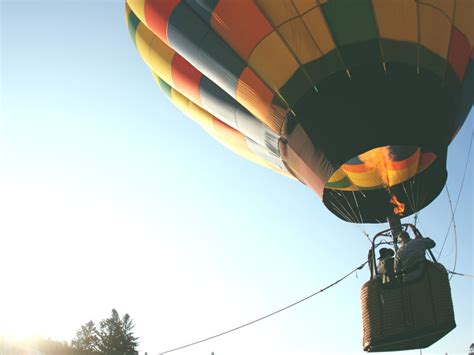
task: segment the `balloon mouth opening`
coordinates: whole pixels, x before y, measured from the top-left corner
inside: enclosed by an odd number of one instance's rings
[[[350,159],[340,166],[330,177],[325,185],[325,189],[349,191],[361,191],[379,189],[384,189],[389,190],[394,186],[404,183],[429,168],[437,160],[437,155],[433,152],[418,146],[394,145],[377,147],[362,153]]]
[[[419,211],[433,201],[442,190],[447,177],[446,166],[446,153],[436,149],[436,153],[425,147],[413,146],[384,146],[369,150],[344,163],[331,177],[326,184],[323,193],[323,202],[328,209],[339,218],[352,223],[385,223],[389,217],[397,216],[403,218]]]

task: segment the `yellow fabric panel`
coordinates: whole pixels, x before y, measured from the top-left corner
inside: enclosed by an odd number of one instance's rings
[[[273,32],[258,44],[249,58],[249,64],[252,69],[272,88],[277,91],[291,77],[298,67],[298,64],[291,53],[277,33]]]
[[[234,153],[250,161],[266,168],[268,168],[278,173],[287,177],[295,178],[282,170],[269,163],[260,157],[251,152],[251,151],[240,146],[231,144],[229,141],[221,139],[219,136],[210,133],[211,136]]]
[[[316,42],[320,50],[325,54],[329,52],[335,48],[335,44],[331,33],[329,30],[320,8],[321,7],[317,7],[302,16],[302,18],[310,32],[312,37]]]
[[[346,172],[347,176],[353,184],[359,187],[364,188],[370,188],[376,186],[384,185],[384,178],[378,174],[373,172],[374,171],[360,173],[350,172]]]
[[[330,183],[341,180],[345,177],[346,177],[346,175],[345,171],[341,168],[337,169],[332,175],[328,181]]]
[[[409,179],[410,178],[409,173],[409,169],[405,168],[404,169],[394,170],[387,170],[388,182],[389,180],[390,186],[392,186],[401,183]]]
[[[127,5],[129,6],[142,23],[145,23],[145,12],[144,14],[145,8],[145,4],[146,0],[126,0]]]
[[[200,125],[205,131],[209,133],[213,132],[213,116],[208,112],[197,105],[181,94],[176,90],[172,88],[171,91],[171,99],[173,103],[194,121]],[[153,72],[152,73],[153,77],[159,86],[160,76]]]
[[[455,7],[455,26],[461,30],[465,34],[469,41],[472,47],[474,44],[474,0],[457,0]]]
[[[454,5],[457,0],[418,0],[418,3],[423,6],[423,5],[432,7],[437,9],[444,13],[447,17],[452,18],[454,9]]]
[[[166,43],[162,41],[159,37],[155,36],[151,44],[150,53],[150,66],[154,72],[158,73],[164,80],[174,86],[172,79],[171,70],[173,57],[176,55],[175,51],[169,47]]]
[[[213,132],[213,116],[208,112],[200,107],[196,105],[186,97],[173,88],[171,91],[171,99],[174,104],[189,117],[194,121],[200,125],[206,132],[211,133]]]
[[[322,54],[304,24],[300,17],[287,22],[280,26],[278,30],[288,46],[289,46],[300,62],[304,64],[321,57]]]
[[[405,181],[410,177],[408,169],[402,169],[398,170],[385,170],[385,176],[381,176],[380,172],[376,170],[372,170],[365,172],[360,173],[347,171],[347,176],[351,181],[355,185],[361,188],[371,188],[375,186],[392,186],[396,185]]]
[[[373,0],[373,6],[378,27],[380,37],[383,38],[396,40],[418,42],[417,15],[417,9],[416,2],[412,0]]]
[[[206,132],[220,143],[235,153],[250,161],[267,168],[287,177],[294,179],[292,175],[268,162],[251,152],[247,146],[243,146],[241,141],[232,142],[221,138],[214,127],[214,118],[211,114],[194,103],[174,89],[171,89],[171,99],[174,105],[176,106],[191,119],[202,127]],[[152,73],[155,80],[158,85],[160,78],[156,73]]]
[[[143,23],[140,23],[136,30],[135,36],[137,49],[141,57],[145,62],[150,67],[150,44],[153,40],[155,36]]]
[[[155,35],[142,23],[140,23],[137,29],[136,36],[137,41],[136,41],[139,53],[142,58],[152,71],[159,75],[166,82],[173,86],[173,83],[171,75],[171,63],[174,56],[176,53]]]
[[[443,58],[447,58],[449,44],[451,33],[451,22],[444,12],[437,8],[425,4],[425,2],[419,3],[420,39],[420,43]],[[449,3],[453,3],[450,0]],[[450,13],[452,15],[452,9]]]
[[[303,13],[304,13],[317,6],[318,6],[317,1],[313,0],[293,0],[293,2],[297,10],[300,15]]]
[[[255,0],[256,5],[275,27],[277,27],[284,22],[290,19],[298,16],[298,12],[292,2],[287,0]]]

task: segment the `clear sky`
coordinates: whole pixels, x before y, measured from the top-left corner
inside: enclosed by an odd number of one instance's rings
[[[221,146],[175,108],[160,91],[129,38],[122,1],[1,1],[0,222],[0,334],[9,337],[40,335],[70,341],[81,324],[106,318],[112,308],[129,313],[136,323],[135,334],[141,338],[140,351],[154,354],[203,338],[260,317],[323,288],[364,262],[369,245],[361,230],[334,217],[307,187],[242,159]],[[360,306],[360,286],[369,278],[366,268],[336,286],[294,308],[239,331],[175,354],[290,354],[363,353]],[[473,160],[472,155],[456,214],[457,248],[451,231],[441,258],[446,267],[467,274],[474,274],[472,236]],[[472,279],[454,276],[451,284],[458,328],[423,353],[466,353],[474,340]],[[473,128],[473,112],[450,148],[448,159],[448,187],[454,205],[459,191]],[[451,215],[446,191],[419,215],[420,230],[437,241],[436,256],[447,230]],[[363,226],[369,234],[387,226]],[[419,354],[418,350],[403,354]]]

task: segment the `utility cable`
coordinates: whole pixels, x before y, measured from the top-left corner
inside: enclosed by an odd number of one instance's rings
[[[446,270],[449,271],[447,272],[453,275],[461,276],[465,277],[474,278],[474,275],[466,274],[464,274],[456,272],[450,270]]]
[[[350,272],[336,281],[314,293],[287,306],[286,306],[266,315],[254,320],[236,327],[212,336],[190,343],[179,347],[162,352],[159,354],[161,355],[169,353],[189,347],[227,334],[238,330],[258,322],[290,308],[317,295],[334,286],[340,282],[345,279],[358,270],[362,269],[367,263],[367,261],[362,264],[354,269]]]

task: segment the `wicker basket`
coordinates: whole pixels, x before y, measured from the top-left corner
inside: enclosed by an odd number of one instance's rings
[[[448,277],[443,265],[427,262],[423,275],[420,279],[401,285],[382,285],[373,279],[364,284],[361,291],[363,330],[363,350],[370,352],[404,350],[427,348],[456,327]]]

